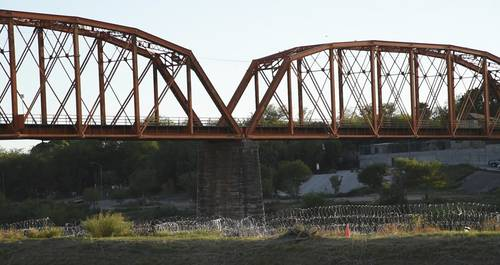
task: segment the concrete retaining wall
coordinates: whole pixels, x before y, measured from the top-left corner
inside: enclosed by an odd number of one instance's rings
[[[500,145],[487,145],[482,148],[454,149],[439,150],[433,151],[412,152],[394,153],[373,154],[367,155],[360,155],[360,167],[363,168],[371,164],[378,163],[384,163],[388,165],[392,165],[392,159],[396,157],[408,157],[423,161],[439,161],[445,164],[461,164],[463,163],[481,167],[487,166],[488,160],[496,159],[500,159]]]

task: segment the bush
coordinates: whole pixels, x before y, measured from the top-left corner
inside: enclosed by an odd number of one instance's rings
[[[290,195],[297,196],[300,184],[305,181],[310,177],[312,173],[308,166],[304,162],[299,160],[293,161],[282,161],[278,164],[278,168],[275,175],[276,179],[278,183],[277,188],[287,191]]]
[[[387,171],[387,165],[383,164],[373,164],[369,166],[368,166],[361,171],[358,175],[358,181],[368,186],[373,189],[380,189],[382,186],[383,178]]]
[[[106,237],[121,236],[130,235],[132,230],[132,222],[126,221],[124,217],[121,213],[102,213],[86,219],[82,224],[83,228],[93,237]]]
[[[8,229],[10,230],[0,230],[0,240],[19,240],[24,239],[24,235],[22,231],[13,229]]]
[[[318,207],[323,206],[327,204],[327,202],[325,198],[325,195],[320,193],[307,193],[302,197],[303,201],[303,207],[306,208]]]
[[[407,200],[406,200],[404,187],[396,183],[392,183],[394,184],[388,184],[383,186],[381,190],[379,202],[381,204],[403,204],[407,203]]]
[[[48,227],[50,228],[37,229],[33,228],[26,231],[26,236],[29,238],[35,238],[39,239],[44,238],[52,238],[59,237],[63,236],[63,229],[58,227]]]

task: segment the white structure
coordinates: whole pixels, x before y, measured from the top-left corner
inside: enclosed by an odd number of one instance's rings
[[[488,145],[482,144],[468,144],[457,142],[458,143],[452,142],[449,149],[439,150],[419,151],[399,152],[397,153],[383,152],[372,154],[359,155],[360,167],[363,168],[371,164],[378,163],[384,163],[391,166],[393,158],[400,157],[405,157],[412,158],[423,161],[439,161],[445,164],[468,164],[480,167],[486,167],[488,160],[500,159],[500,144],[494,144]],[[376,149],[382,149],[378,146],[374,145]]]
[[[299,195],[303,195],[307,193],[326,193],[333,194],[334,191],[331,185],[330,178],[332,175],[341,176],[342,180],[339,193],[345,193],[357,188],[363,187],[364,185],[358,182],[357,178],[358,172],[354,171],[338,171],[335,173],[312,175],[310,179],[300,185],[299,190]]]

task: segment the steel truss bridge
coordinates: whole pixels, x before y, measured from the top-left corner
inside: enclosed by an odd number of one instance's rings
[[[364,41],[333,43],[297,47],[252,61],[231,99],[225,104],[194,55],[190,50],[135,28],[77,17],[0,10],[0,139],[214,139],[357,139],[438,138],[461,139],[500,139],[500,58],[484,51],[449,45],[379,41]],[[204,118],[204,104],[193,104],[194,89],[202,91],[221,115],[214,118]],[[253,115],[247,119],[235,119],[233,113],[241,103],[244,94],[251,95],[252,108],[244,110]],[[169,104],[178,104],[185,115],[182,119],[169,116]],[[266,111],[270,105],[276,106],[278,115],[270,118]],[[165,103],[167,94],[172,95],[176,100]]]

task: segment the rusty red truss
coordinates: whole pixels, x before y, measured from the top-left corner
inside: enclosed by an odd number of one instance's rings
[[[252,61],[231,99],[226,106],[194,55],[190,50],[135,28],[77,17],[0,10],[0,139],[72,139],[87,138],[112,139],[317,139],[354,138],[358,139],[403,138],[500,139],[500,58],[487,52],[450,45],[377,41],[365,41],[319,44],[293,48]],[[233,113],[242,104],[245,113],[253,112],[252,118],[235,121]],[[210,102],[220,117],[207,118],[207,107]],[[203,103],[193,100],[200,92],[204,92]],[[246,92],[253,94],[250,101],[241,101]],[[244,102],[252,102],[249,108]]]
[[[251,87],[255,90],[255,104],[254,115],[245,125],[244,131],[247,138],[254,139],[317,139],[340,138],[366,139],[385,138],[445,138],[468,139],[500,139],[500,58],[487,52],[449,45],[379,41],[357,41],[315,45],[294,48],[252,61],[228,105],[228,110],[233,113],[245,91]],[[280,115],[268,115],[270,104]]]
[[[0,79],[0,138],[26,138],[49,139],[59,138],[144,139],[228,139],[241,137],[241,130],[228,111],[225,105],[194,55],[190,50],[137,29],[84,18],[0,10],[0,37],[3,45],[0,51],[0,63],[2,71]],[[196,81],[200,90],[204,90],[220,114],[221,119],[225,121],[225,126],[216,126],[218,118],[213,121],[200,117],[198,111],[203,111],[204,106],[193,106],[193,91]],[[167,111],[175,104],[186,114],[182,117],[172,118]],[[167,94],[171,94],[174,100],[169,102],[165,100]]]

